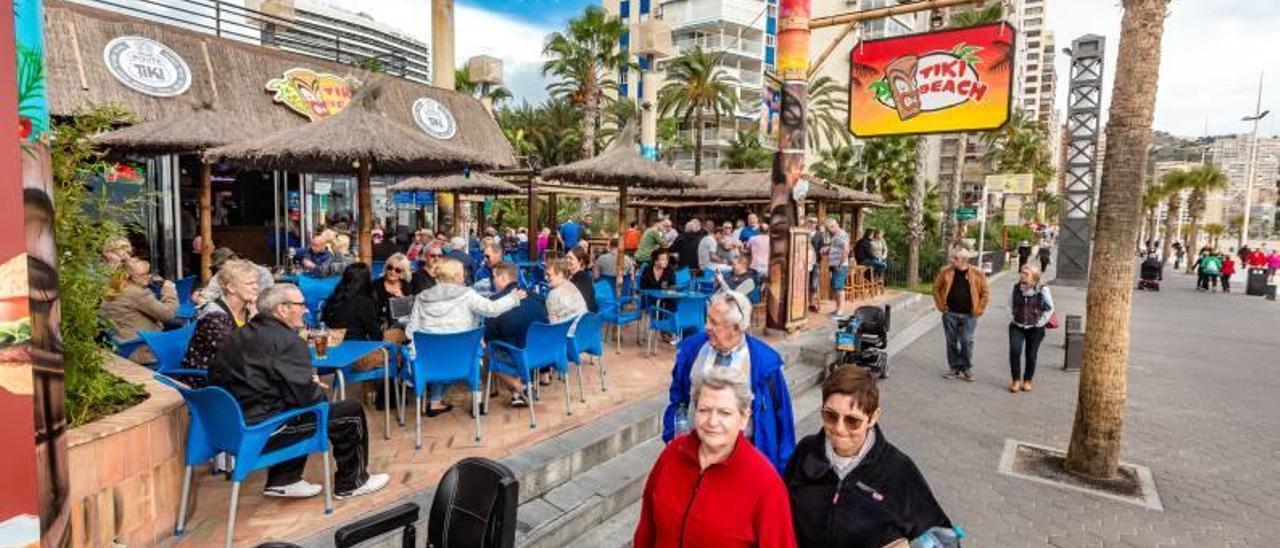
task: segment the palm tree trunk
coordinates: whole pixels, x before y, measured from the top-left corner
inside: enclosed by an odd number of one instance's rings
[[[696,117],[694,132],[695,134],[694,153],[695,151],[694,166],[694,172],[695,176],[701,174],[703,143],[703,121],[700,109]]]
[[[1192,215],[1188,231],[1188,236],[1185,245],[1191,248],[1195,248],[1198,246],[1199,228],[1200,219],[1198,215]],[[1186,273],[1191,273],[1193,269],[1191,264],[1187,264]]]
[[[924,236],[924,228],[925,172],[925,137],[916,137],[916,159],[915,172],[909,199],[907,204],[908,210],[908,235],[907,288],[915,288],[919,283],[920,246]]]
[[[1161,253],[1161,261],[1168,264],[1174,236],[1175,237],[1177,224],[1181,211],[1181,195],[1180,191],[1174,191],[1167,199],[1167,213],[1164,225],[1164,233],[1162,238]],[[1185,246],[1191,246],[1188,242]]]
[[[587,101],[583,104],[584,114],[582,124],[583,141],[582,144],[582,156],[584,159],[594,157],[595,138],[597,122],[600,112],[598,101],[594,98],[598,95],[598,91],[593,93],[589,93]]]
[[[1141,205],[1159,71],[1159,56],[1168,0],[1123,0],[1124,13],[1106,137],[1109,144],[1100,188],[1087,296],[1086,334],[1076,413],[1065,465],[1066,470],[1083,476],[1109,478],[1117,476],[1122,442],[1127,386],[1132,288],[1134,265],[1131,249],[1141,223]]]

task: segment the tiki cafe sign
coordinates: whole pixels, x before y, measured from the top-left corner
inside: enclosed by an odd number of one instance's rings
[[[866,41],[854,46],[851,56],[850,130],[858,137],[992,130],[1001,127],[1008,119],[1011,106],[1015,30],[1007,24],[999,23],[968,28]]]
[[[282,78],[272,79],[266,84],[266,90],[274,93],[273,100],[314,122],[325,119],[338,113],[345,109],[360,82],[353,78],[345,78],[329,73],[320,73],[304,68],[293,68],[286,71]]]

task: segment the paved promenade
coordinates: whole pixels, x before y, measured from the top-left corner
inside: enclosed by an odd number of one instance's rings
[[[1008,393],[1007,301],[1013,277],[1005,276],[993,286],[992,305],[977,326],[975,383],[940,378],[946,370],[942,329],[935,327],[892,357],[892,377],[883,385],[884,434],[916,460],[951,518],[970,531],[969,546],[1080,546],[1273,546],[1280,530],[1280,304],[1242,295],[1243,277],[1236,275],[1234,294],[1195,292],[1193,276],[1170,274],[1160,293],[1137,293],[1134,303],[1128,409],[1123,460],[1151,468],[1165,510],[1161,512],[999,474],[996,469],[1007,438],[1066,449],[1076,401],[1077,372],[1063,372],[1063,330],[1052,330],[1043,345],[1033,393]],[[1053,286],[1054,297],[1061,314],[1084,314],[1084,290]],[[803,433],[820,428],[816,412],[801,419]]]

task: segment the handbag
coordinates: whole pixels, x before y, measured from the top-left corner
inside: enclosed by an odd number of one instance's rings
[[[1057,329],[1060,325],[1060,319],[1057,313],[1053,312],[1050,317],[1045,327],[1049,329]]]

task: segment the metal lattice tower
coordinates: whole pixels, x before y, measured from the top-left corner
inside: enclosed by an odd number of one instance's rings
[[[1057,279],[1068,284],[1082,285],[1087,282],[1092,241],[1093,214],[1098,172],[1097,165],[1101,112],[1105,40],[1103,36],[1089,34],[1073,40],[1071,51],[1072,60],[1067,117],[1067,145],[1065,182],[1064,186],[1065,210],[1061,224]]]

